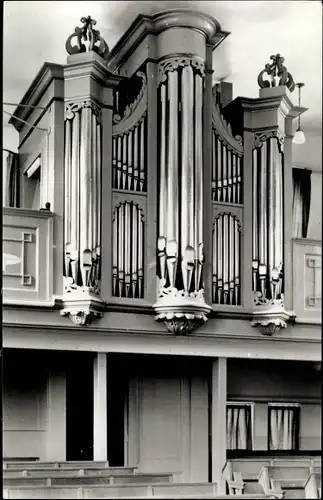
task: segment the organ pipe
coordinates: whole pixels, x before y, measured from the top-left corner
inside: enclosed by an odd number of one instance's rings
[[[221,138],[214,127],[212,131],[212,201],[217,202],[224,202],[230,204],[242,204],[241,193],[241,161],[242,163],[241,153],[238,153]]]
[[[143,298],[144,264],[143,258],[144,232],[144,223],[142,210],[133,202],[124,201],[114,210],[113,229],[113,296],[120,297]]]
[[[99,293],[100,282],[99,263],[100,252],[101,182],[101,145],[100,141],[101,129],[101,109],[90,100],[73,103],[67,103],[65,107],[65,175],[64,220],[65,258],[65,292],[70,292],[79,288],[86,289],[95,293]]]
[[[144,192],[146,189],[146,145],[145,140],[146,128],[146,119],[144,115],[138,123],[129,130],[113,136],[113,146],[112,151],[113,157],[112,161],[113,169],[113,187],[114,189],[138,192]]]
[[[236,217],[230,213],[219,213],[215,219],[213,229],[213,276],[212,281],[213,285],[212,292],[212,299],[213,303],[227,305],[240,305],[240,261],[241,257],[240,242],[240,226]]]

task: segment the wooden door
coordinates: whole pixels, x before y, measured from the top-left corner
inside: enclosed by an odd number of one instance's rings
[[[140,471],[151,472],[170,472],[182,474],[181,480],[187,480],[189,465],[189,444],[190,440],[189,417],[189,394],[188,379],[178,376],[154,376],[140,377],[130,382],[129,399],[128,454],[130,465],[138,465]]]

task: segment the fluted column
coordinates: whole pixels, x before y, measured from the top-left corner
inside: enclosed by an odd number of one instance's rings
[[[158,314],[157,319],[164,320],[169,330],[176,333],[191,331],[204,322],[210,309],[205,303],[203,283],[203,263],[204,259],[203,242],[203,144],[202,140],[203,122],[202,118],[204,81],[204,60],[200,57],[183,54],[164,58],[159,64],[158,72],[158,90],[159,108],[158,112],[159,132],[159,153],[158,244],[158,268],[159,283],[158,300],[154,307]]]

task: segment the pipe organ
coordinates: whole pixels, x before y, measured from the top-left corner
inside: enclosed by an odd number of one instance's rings
[[[252,223],[253,231],[252,260],[254,304],[258,305],[263,304],[284,305],[283,286],[283,172],[283,138],[278,131],[267,133],[255,134],[253,154],[253,218]]]
[[[243,158],[243,150],[241,137],[233,137],[231,128],[222,115],[220,106],[216,101],[216,94],[214,92],[212,130],[212,194],[213,216],[212,261],[212,302],[221,305],[241,305],[241,224],[243,207],[242,202]]]
[[[205,323],[210,311],[238,311],[244,307],[251,313],[253,325],[284,327],[293,313],[284,309],[284,288],[288,280],[288,271],[285,214],[288,201],[283,195],[291,162],[291,122],[303,109],[294,107],[286,92],[293,84],[280,56],[272,57],[274,67],[267,65],[260,75],[269,70],[270,81],[258,80],[262,86],[259,99],[238,98],[232,101],[230,87],[220,99],[221,85],[212,87],[212,51],[226,36],[216,20],[204,14],[181,10],[172,10],[152,16],[140,16],[105,61],[96,53],[84,54],[85,48],[73,49],[64,72],[65,97],[64,226],[64,314],[72,314],[76,322],[83,324],[89,315],[100,316],[110,301],[141,307],[151,304],[159,321],[163,321],[171,333],[189,333]],[[156,266],[156,301],[152,296],[153,286],[147,285],[154,277],[152,270]],[[204,285],[206,281],[213,307],[206,303]],[[93,32],[91,18],[83,29]],[[276,70],[281,80],[275,85]],[[100,296],[104,281],[104,301]]]

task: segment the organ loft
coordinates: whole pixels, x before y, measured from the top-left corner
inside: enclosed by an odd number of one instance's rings
[[[143,494],[165,495],[211,488],[214,496],[249,490],[241,463],[261,463],[255,489],[257,496],[283,493],[275,483],[274,459],[303,460],[310,491],[318,493],[318,479],[305,463],[318,468],[320,405],[320,316],[321,242],[306,238],[308,199],[299,186],[310,185],[310,172],[305,172],[296,189],[292,150],[295,120],[308,110],[296,102],[295,82],[281,54],[263,54],[264,65],[259,74],[249,76],[258,82],[258,97],[234,96],[231,82],[214,83],[215,53],[230,35],[213,16],[182,9],[172,9],[149,16],[139,15],[111,50],[91,17],[84,17],[66,41],[67,64],[44,63],[10,120],[19,133],[19,154],[8,159],[7,206],[3,208],[4,296],[4,351],[9,358],[4,378],[4,406],[8,415],[4,428],[4,455],[10,467],[18,471],[17,459],[29,467],[70,467],[70,461],[82,470],[88,467],[119,467],[125,482],[105,485],[107,495],[119,497],[129,483],[135,489],[133,474],[143,474]],[[293,234],[294,210],[302,215],[302,236]],[[26,416],[30,430],[15,414],[10,397]],[[13,367],[19,364],[26,373],[25,382],[15,376]],[[87,498],[86,486],[80,481],[83,498]],[[155,485],[165,476],[167,485]],[[30,486],[27,478],[19,491]],[[53,487],[48,481],[45,496]]]

